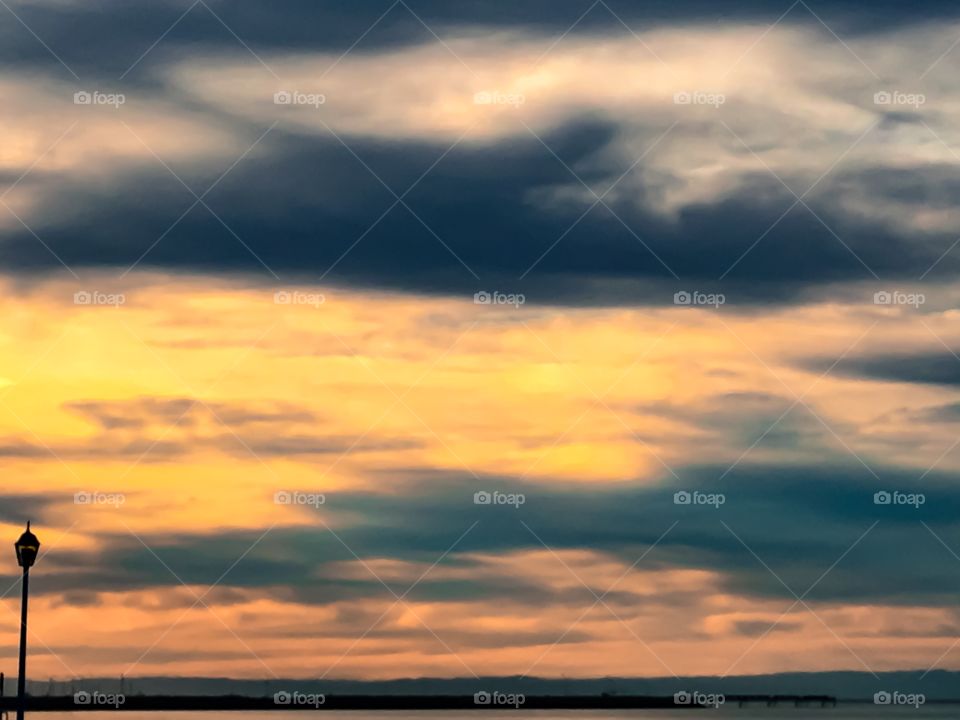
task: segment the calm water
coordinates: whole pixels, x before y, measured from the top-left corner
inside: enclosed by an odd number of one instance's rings
[[[730,707],[717,710],[627,711],[492,711],[486,710],[450,712],[362,711],[324,711],[321,717],[348,720],[371,720],[376,717],[391,720],[460,720],[465,717],[479,720],[490,717],[518,719],[528,717],[543,720],[574,720],[580,718],[600,720],[617,720],[630,718],[648,720],[682,720],[692,718],[722,718],[743,717],[755,720],[810,720],[827,717],[833,720],[889,719],[911,718],[918,720],[954,720],[960,716],[960,706],[949,706],[912,708],[878,707],[870,704],[820,709],[786,707],[771,709],[760,707],[740,709]],[[283,711],[275,712],[246,711],[241,712],[121,712],[34,713],[35,720],[158,720],[250,720],[262,717],[291,720],[317,716],[316,712]]]

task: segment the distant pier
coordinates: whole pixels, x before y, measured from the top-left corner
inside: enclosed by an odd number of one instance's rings
[[[478,704],[474,695],[354,695],[327,694],[314,706],[306,707],[295,704],[278,704],[274,697],[222,696],[152,696],[135,694],[127,696],[116,706],[108,706],[88,701],[78,701],[75,696],[27,696],[26,709],[33,712],[56,711],[134,711],[138,710],[185,711],[218,710],[224,711],[303,710],[473,710],[480,712],[508,708],[494,704]],[[514,711],[533,710],[674,709],[680,712],[708,707],[698,703],[678,704],[673,696],[608,695],[526,695]],[[736,702],[741,708],[753,704],[764,704],[769,707],[791,703],[798,707],[836,707],[836,697],[824,695],[724,695],[724,704],[729,706]],[[16,708],[16,697],[0,697],[0,715],[6,710]]]
[[[725,699],[728,704],[736,702],[740,708],[753,704],[764,704],[768,707],[774,707],[780,704],[792,704],[796,707],[818,706],[823,707],[835,707],[838,701],[835,697],[824,695],[726,695]]]
[[[292,711],[375,710],[450,710],[476,711],[479,715],[491,710],[506,709],[521,713],[526,710],[560,709],[581,710],[604,709],[675,709],[680,713],[691,709],[698,710],[698,705],[676,705],[673,696],[584,695],[580,696],[525,696],[519,708],[477,703],[473,695],[347,695],[327,694],[317,707],[275,703],[274,697],[215,696],[155,696],[137,695],[127,696],[118,708],[90,703],[78,704],[73,696],[27,696],[27,710],[35,712],[54,711],[108,711],[113,712],[156,710],[161,711],[199,711],[204,710],[241,711],[288,710]],[[0,709],[14,707],[16,698],[0,699]]]

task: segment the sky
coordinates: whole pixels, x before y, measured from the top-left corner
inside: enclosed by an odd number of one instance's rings
[[[794,671],[960,669],[960,523],[960,332],[958,328],[960,113],[960,18],[953,4],[800,0],[795,2],[391,0],[365,2],[224,0],[0,0],[0,531],[13,542],[29,519],[43,546],[30,582],[30,675],[40,678],[172,675],[245,678],[554,677],[729,675]],[[14,675],[20,588],[12,547],[0,571],[0,662]]]

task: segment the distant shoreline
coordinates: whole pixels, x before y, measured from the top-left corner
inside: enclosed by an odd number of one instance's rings
[[[473,696],[453,695],[325,695],[321,701],[280,704],[272,697],[218,696],[124,696],[121,703],[110,703],[110,695],[86,702],[79,702],[73,695],[29,697],[26,709],[31,712],[76,711],[161,711],[332,710],[495,710],[500,709],[541,710],[664,709],[687,710],[709,707],[698,703],[678,704],[672,696],[611,695],[601,696],[577,695],[563,696],[525,696],[519,706],[502,703],[478,703]],[[836,698],[822,695],[802,696],[739,695],[726,697],[726,704],[764,705],[770,702],[785,706],[797,704],[808,707],[831,707],[837,704]],[[0,697],[0,709],[11,711],[16,710],[16,697]]]

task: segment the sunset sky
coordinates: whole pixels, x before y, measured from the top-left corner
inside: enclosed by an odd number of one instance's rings
[[[954,282],[960,266],[960,14],[951,5],[814,1],[371,0],[367,2],[227,0],[0,0],[0,536],[15,540],[28,519],[44,546],[31,578],[31,678],[120,675],[368,678],[527,675],[554,677],[720,675],[812,670],[960,669],[960,290]],[[12,546],[0,570],[0,670],[15,675],[20,589]]]

